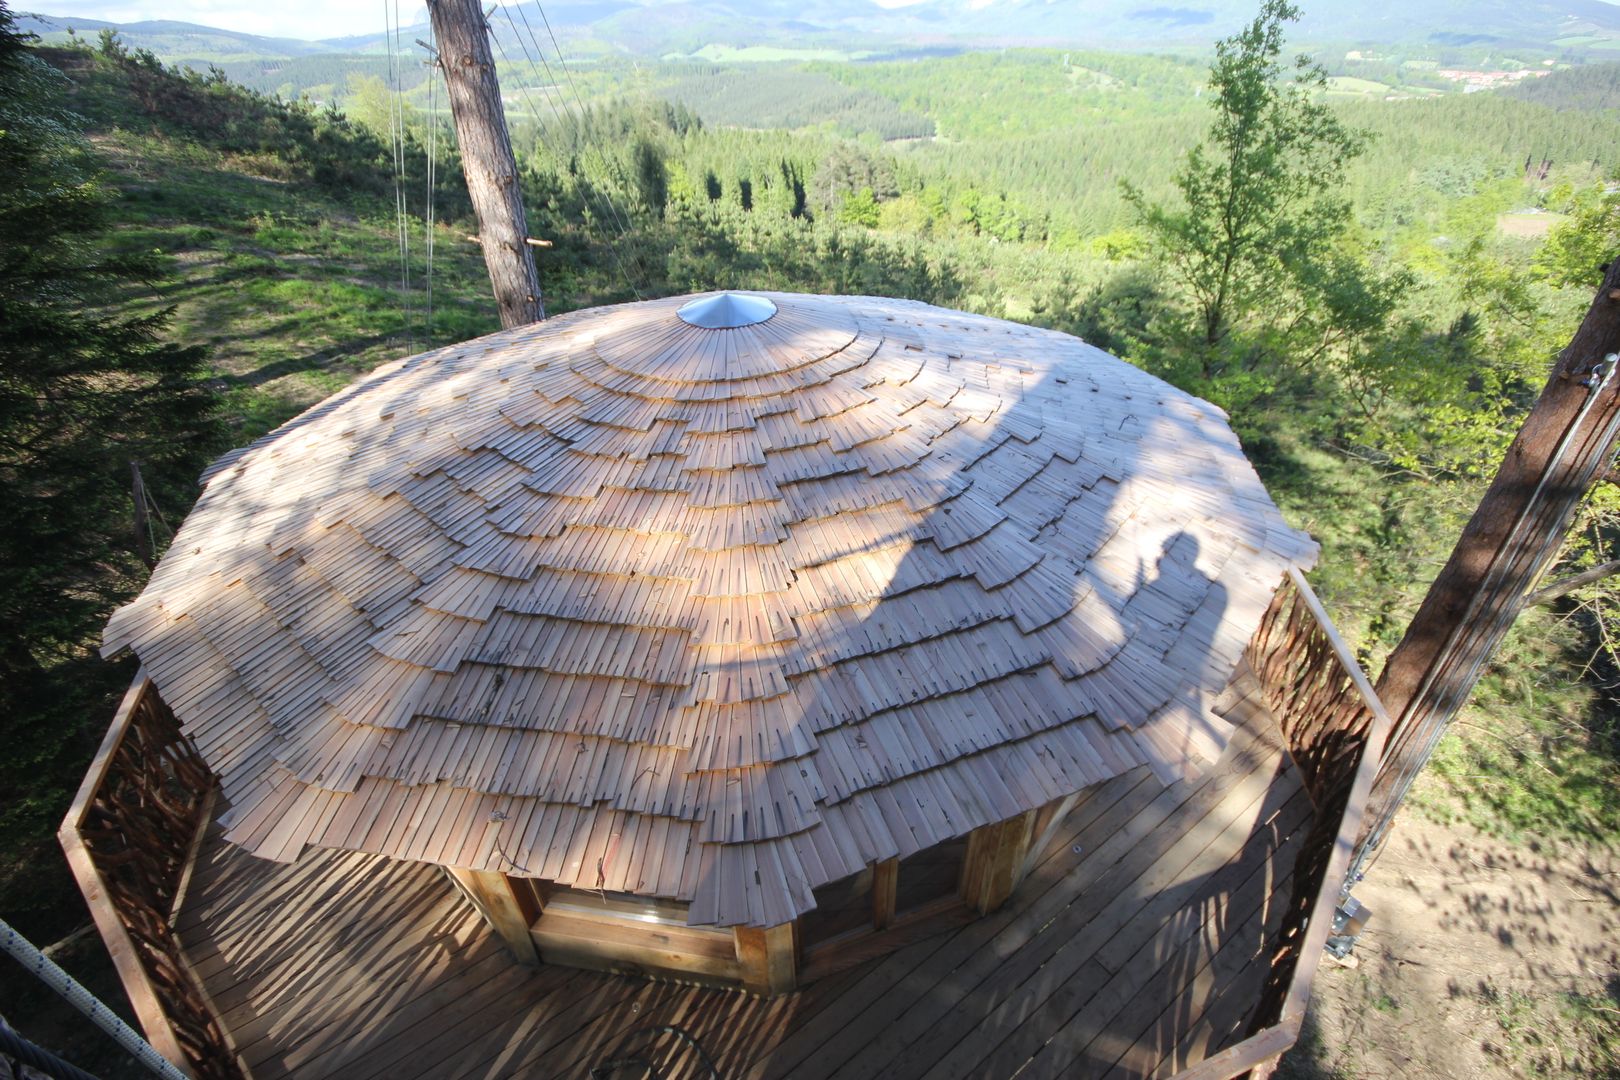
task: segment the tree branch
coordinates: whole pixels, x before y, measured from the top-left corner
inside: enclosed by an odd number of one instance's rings
[[[1522,602],[1523,607],[1541,606],[1551,602],[1581,587],[1620,573],[1620,560],[1611,560],[1574,575],[1564,578],[1527,595]]]

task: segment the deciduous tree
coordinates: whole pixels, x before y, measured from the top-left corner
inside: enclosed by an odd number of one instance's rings
[[[1168,206],[1149,201],[1135,184],[1125,184],[1125,196],[1193,300],[1197,341],[1209,355],[1254,311],[1286,295],[1306,303],[1289,305],[1299,315],[1329,312],[1352,327],[1375,322],[1378,313],[1365,310],[1370,297],[1352,264],[1334,254],[1350,220],[1349,204],[1337,193],[1345,164],[1362,152],[1367,136],[1342,124],[1320,97],[1326,81],[1324,70],[1302,55],[1290,66],[1282,61],[1284,24],[1298,18],[1298,8],[1284,0],[1265,0],[1256,19],[1243,32],[1219,42],[1208,84],[1215,118],[1204,142],[1192,148],[1175,179],[1182,205]]]

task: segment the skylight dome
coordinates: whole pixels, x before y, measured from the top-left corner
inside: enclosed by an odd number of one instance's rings
[[[733,292],[724,292],[692,300],[680,307],[677,314],[686,324],[707,329],[734,329],[759,324],[772,318],[778,312],[775,303],[762,296]]]

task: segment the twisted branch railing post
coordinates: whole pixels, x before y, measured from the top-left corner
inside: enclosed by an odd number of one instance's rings
[[[185,958],[171,921],[195,838],[208,822],[214,798],[215,779],[143,672],[136,677],[59,830],[58,837],[147,1038],[163,1056],[200,1080],[243,1080],[245,1073]]]

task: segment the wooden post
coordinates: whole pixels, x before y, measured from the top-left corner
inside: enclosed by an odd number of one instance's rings
[[[1014,818],[974,830],[969,836],[962,874],[961,893],[963,900],[981,915],[996,909],[1009,898],[1018,881],[1018,874],[1031,842],[1036,811],[1029,811]]]
[[[539,913],[533,902],[532,890],[515,888],[505,875],[494,872],[445,867],[448,872],[521,964],[538,966],[540,959],[529,928]]]
[[[479,238],[504,329],[525,325],[544,318],[540,284],[529,243],[525,211],[480,0],[429,0],[428,5],[440,62],[445,78],[467,185],[480,230]]]
[[[1033,864],[1046,848],[1078,801],[1081,794],[1077,792],[1046,805],[1039,810],[1032,830],[1033,838],[1019,867],[1015,887],[1033,868]]]
[[[896,911],[899,859],[889,859],[874,864],[872,883],[873,927],[877,930],[884,930],[892,922]]]
[[[1613,453],[1615,429],[1620,422],[1620,375],[1609,376],[1606,358],[1620,351],[1620,262],[1617,258],[1570,345],[1560,354],[1544,390],[1509,448],[1500,469],[1378,680],[1377,694],[1395,719],[1368,808],[1368,828],[1358,847],[1375,843],[1411,778],[1424,765],[1436,734],[1466,702],[1485,664],[1501,642],[1530,589],[1557,554],[1577,506]]]
[[[797,988],[796,923],[787,923],[763,929],[741,926],[733,927],[735,949],[744,987],[752,992],[769,995],[787,992]]]

